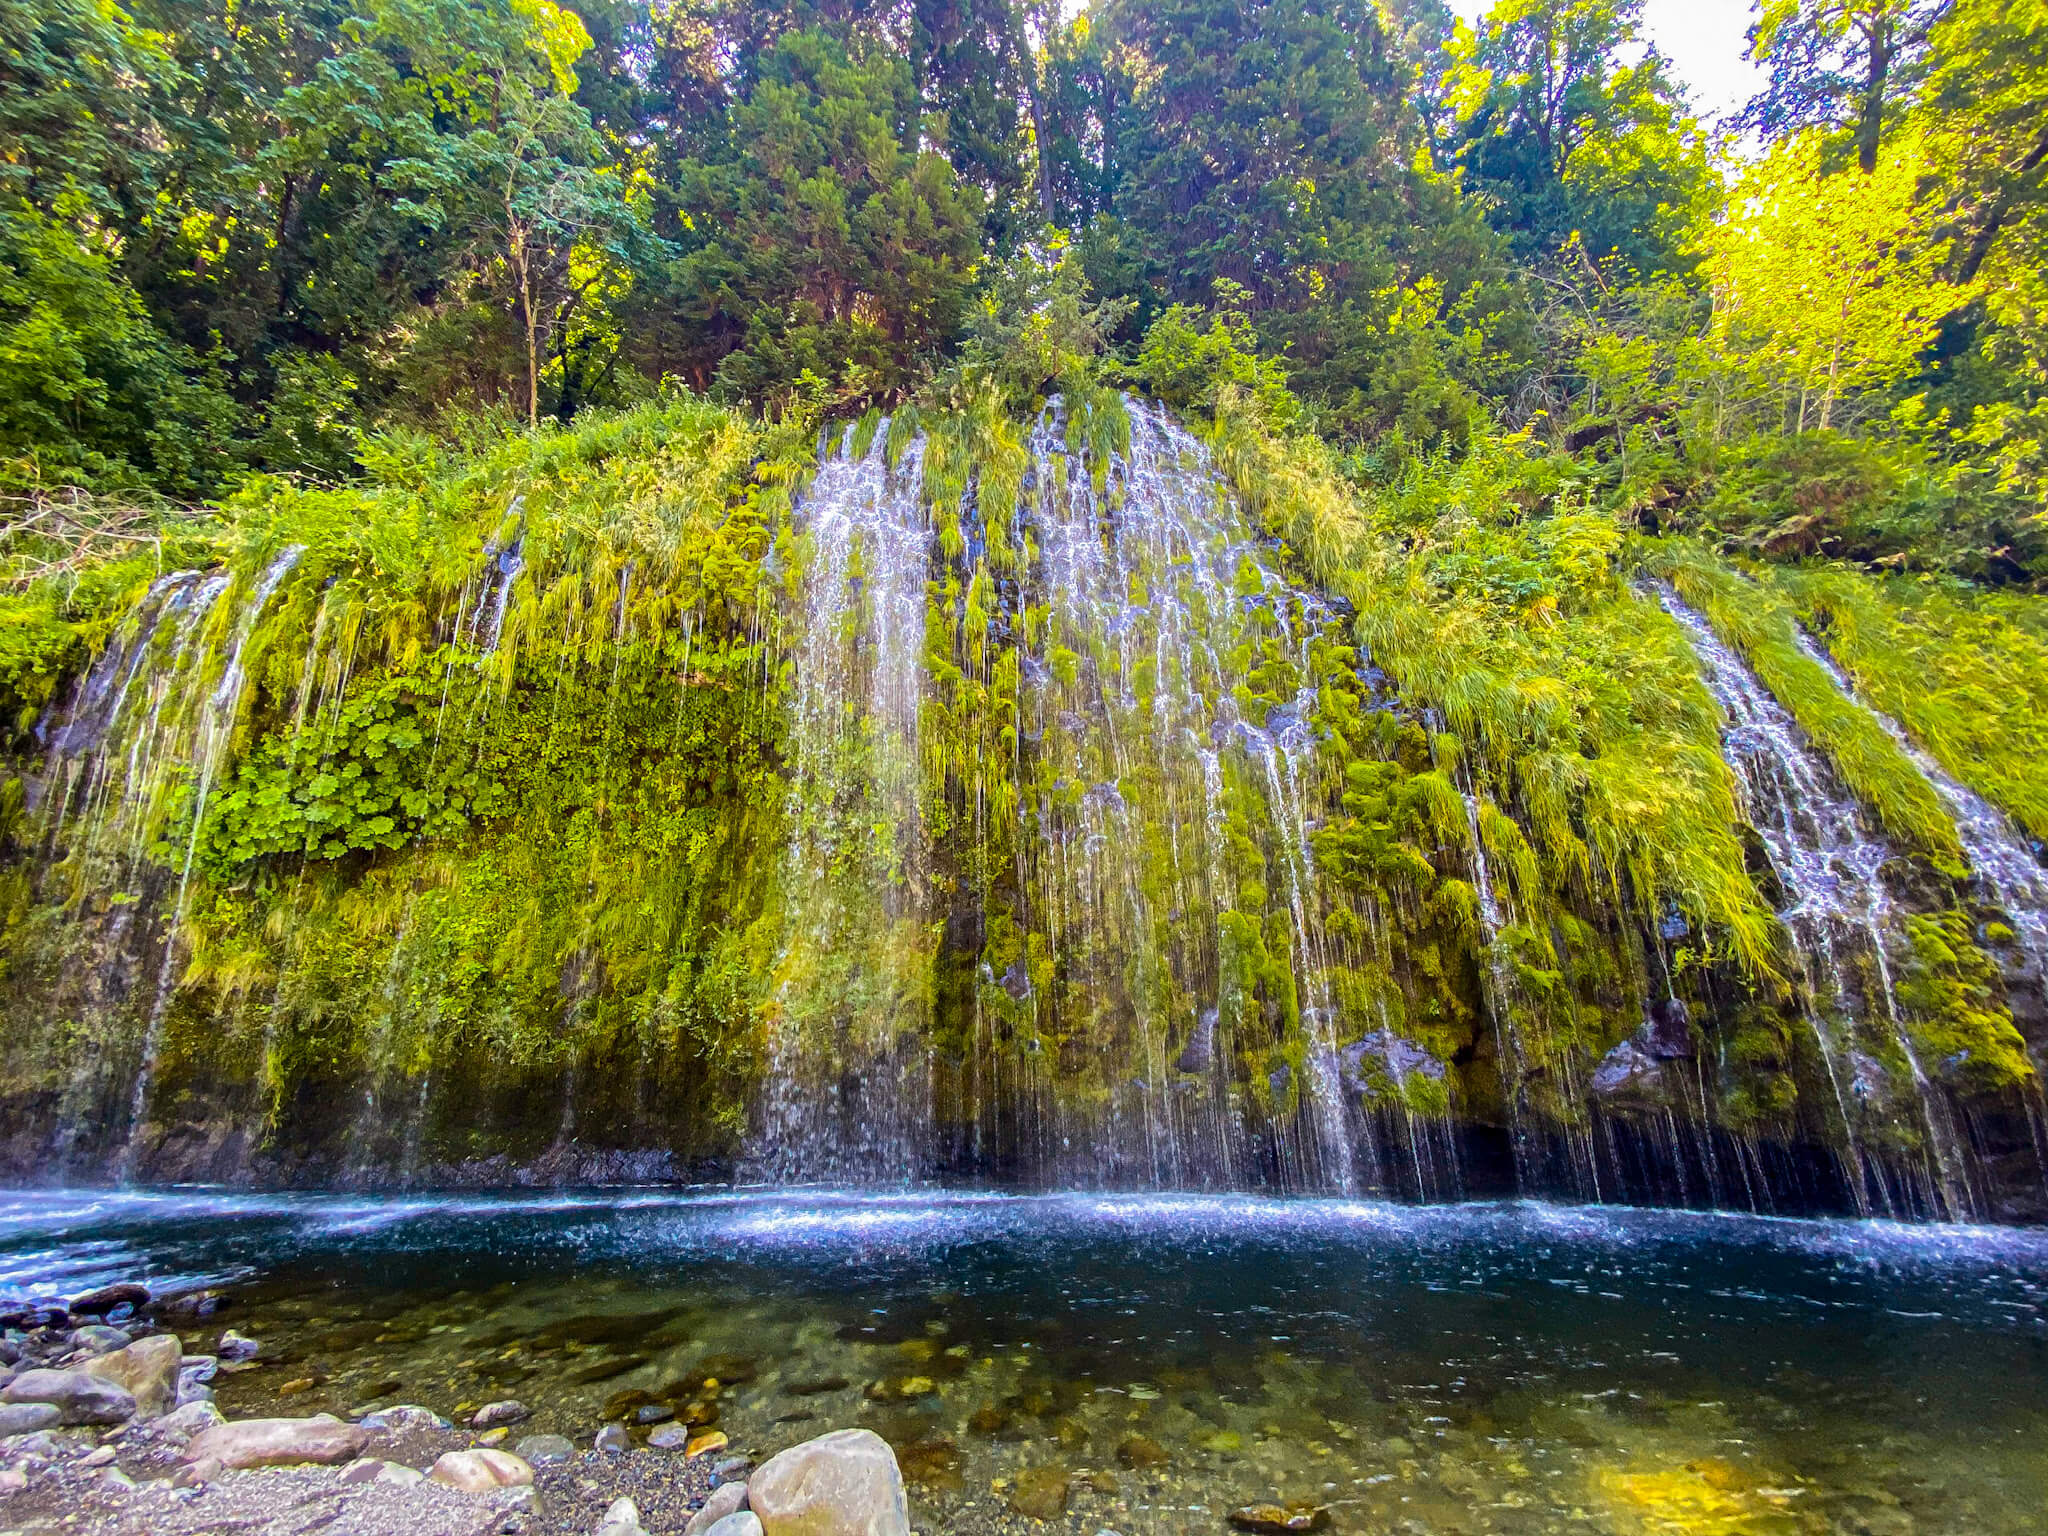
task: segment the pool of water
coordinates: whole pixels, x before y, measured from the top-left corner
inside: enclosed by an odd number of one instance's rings
[[[212,1286],[228,1305],[185,1335],[191,1349],[228,1324],[264,1340],[262,1367],[217,1382],[226,1411],[350,1412],[406,1400],[444,1411],[512,1396],[535,1408],[532,1427],[586,1439],[610,1417],[695,1419],[757,1457],[830,1428],[867,1425],[898,1447],[920,1531],[1220,1532],[1237,1505],[1302,1501],[1328,1509],[1330,1530],[1359,1532],[2034,1533],[2048,1507],[2048,1233],[1507,1204],[1433,1207],[1215,1197],[677,1192],[450,1199],[163,1192],[23,1192],[0,1197],[0,1294],[39,1295],[140,1276],[159,1290]],[[1057,1509],[1049,1527],[1014,1508]]]

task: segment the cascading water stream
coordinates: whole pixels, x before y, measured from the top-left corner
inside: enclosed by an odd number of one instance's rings
[[[1832,1087],[1859,1202],[1873,1195],[1889,1210],[1897,1206],[1872,1155],[1864,1125],[1896,1090],[1910,1092],[1927,1135],[1929,1196],[1947,1215],[1964,1216],[1974,1208],[1964,1156],[1944,1102],[1924,1074],[1898,1013],[1891,980],[1891,953],[1899,920],[1881,870],[1894,854],[1884,839],[1866,830],[1856,804],[1786,710],[1710,625],[1667,584],[1657,584],[1657,598],[1688,635],[1709,690],[1725,712],[1724,755],[1736,775],[1745,811],[1787,899],[1777,915],[1793,935],[1807,976],[1806,1016]],[[1883,1055],[1896,1051],[1908,1081],[1893,1087],[1899,1072],[1884,1065]],[[1860,982],[1851,972],[1852,961],[1865,972]]]
[[[921,489],[921,443],[890,465],[885,425],[859,455],[852,426],[822,464],[797,510],[802,586],[790,651],[792,683],[784,932],[774,976],[766,1079],[747,1167],[747,1177],[763,1181],[891,1182],[919,1177],[931,1152],[930,1070],[918,971],[929,964],[925,855],[918,806],[926,580],[932,537]]]
[[[1896,742],[1949,807],[1960,840],[1986,905],[2006,915],[2034,985],[2048,998],[2048,874],[2027,843],[2002,812],[1951,775],[1892,718],[1868,705],[1830,654],[1803,629],[1795,634],[1800,650],[1823,669],[1844,695],[1856,700]]]
[[[191,768],[195,783],[187,840],[151,1009],[143,1036],[141,1058],[132,1087],[117,1174],[125,1180],[132,1171],[135,1138],[143,1123],[158,1064],[165,1015],[174,992],[173,977],[180,933],[185,920],[193,865],[204,828],[206,810],[225,749],[234,733],[247,680],[245,661],[248,646],[268,602],[304,553],[303,545],[288,546],[264,569],[241,606],[222,673],[203,705],[191,745]]]

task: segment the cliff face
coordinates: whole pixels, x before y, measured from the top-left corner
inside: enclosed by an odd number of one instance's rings
[[[324,1183],[983,1178],[1020,1184],[1288,1188],[1432,1199],[1491,1194],[2025,1217],[2043,1213],[2034,1137],[2048,888],[2008,778],[1858,700],[1871,613],[1911,618],[1862,577],[1734,572],[1697,549],[1635,538],[1559,497],[1529,513],[1516,466],[1494,464],[1378,498],[1302,452],[1226,420],[1199,440],[1155,406],[1095,394],[1022,422],[987,413],[863,423],[799,443],[696,404],[590,420],[456,465],[393,467],[366,490],[274,493],[240,506],[186,570],[138,560],[105,575],[119,599],[64,657],[65,681],[16,748],[5,876],[4,1156],[10,1175]]]

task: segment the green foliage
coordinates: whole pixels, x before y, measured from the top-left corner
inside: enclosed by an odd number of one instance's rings
[[[1474,26],[1460,23],[1449,44],[1450,67],[1443,85],[1456,119],[1454,153],[1481,189],[1497,200],[1500,219],[1526,248],[1558,253],[1576,242],[1602,259],[1614,253],[1638,273],[1683,270],[1712,185],[1703,135],[1687,113],[1667,61],[1651,46],[1634,62],[1625,61],[1640,45],[1641,0],[1498,0]]]

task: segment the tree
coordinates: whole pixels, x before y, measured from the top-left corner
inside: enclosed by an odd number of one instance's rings
[[[1704,139],[1660,53],[1640,46],[1640,0],[1502,0],[1477,25],[1460,22],[1448,49],[1452,62],[1445,86],[1457,126],[1454,156],[1472,187],[1496,200],[1497,221],[1525,251],[1560,252],[1575,239],[1597,258],[1617,253],[1637,272],[1681,269],[1714,190]]]
[[[1768,85],[1745,108],[1745,124],[1772,137],[1813,126],[1843,129],[1852,136],[1859,168],[1868,175],[1876,170],[1888,107],[1914,87],[1922,75],[1931,28],[1949,8],[1952,0],[1760,0],[1760,16],[1749,30],[1749,56],[1768,69]]]
[[[667,288],[681,335],[681,354],[671,358],[692,381],[755,399],[785,389],[807,371],[838,384],[847,403],[898,394],[960,333],[979,250],[983,199],[938,152],[922,147],[922,114],[906,62],[886,51],[852,47],[828,30],[783,33],[757,62],[758,77],[697,155],[677,168],[675,190],[682,251]]]
[[[1796,430],[1833,427],[1838,404],[1846,395],[1892,384],[1913,372],[1948,316],[1971,300],[1971,290],[1948,282],[1937,216],[1919,197],[1927,166],[1921,143],[1899,135],[1869,175],[1830,175],[1820,134],[1810,132],[1781,143],[1741,180],[1728,220],[1714,235],[1706,266],[1715,291],[1716,331],[1731,348],[1751,350],[1777,363],[1797,393]]]

